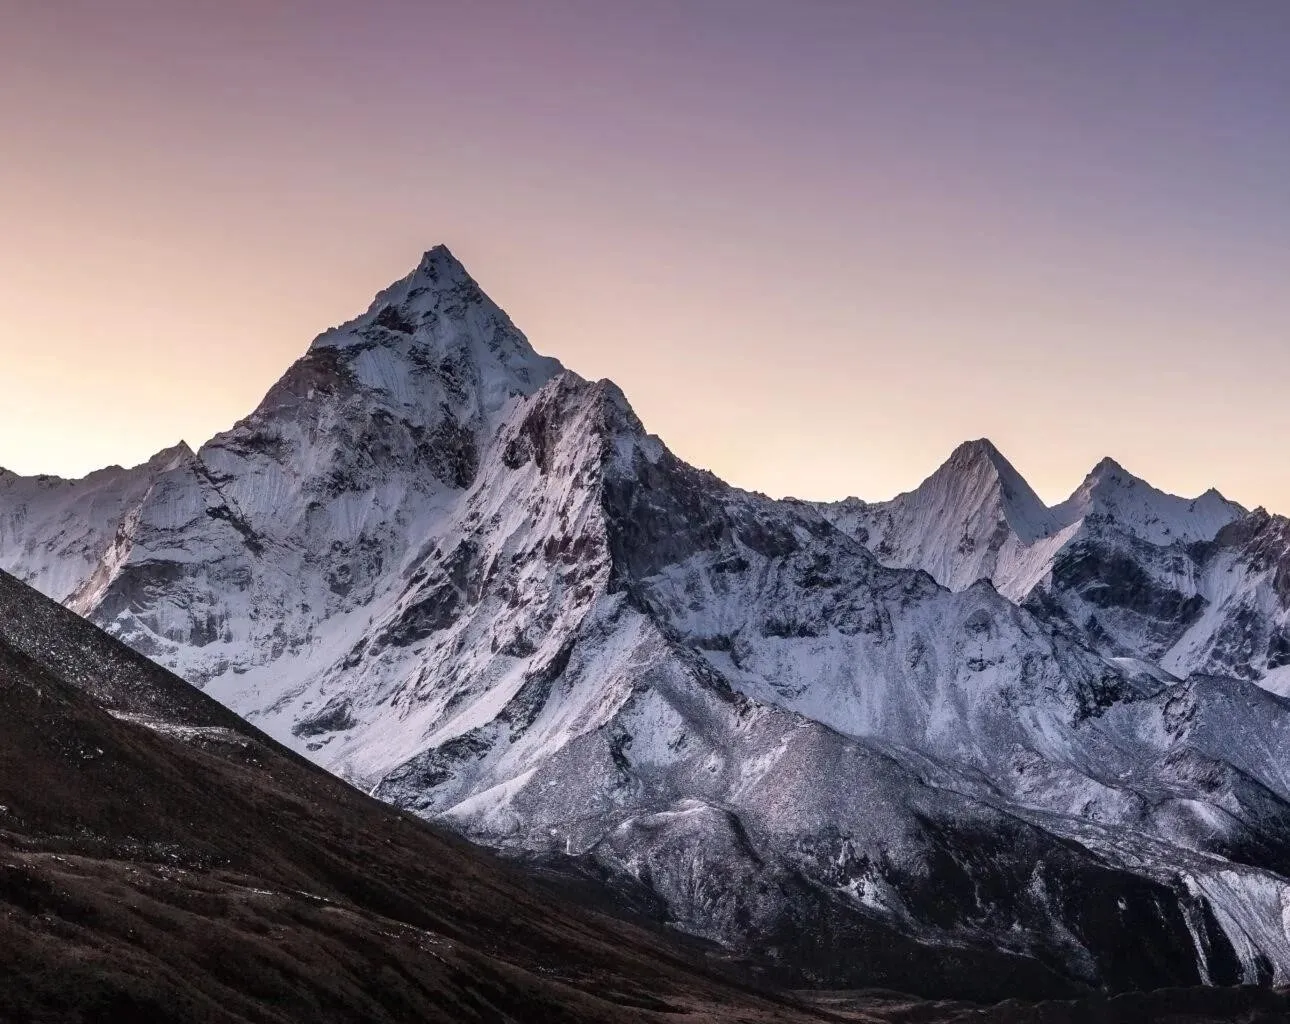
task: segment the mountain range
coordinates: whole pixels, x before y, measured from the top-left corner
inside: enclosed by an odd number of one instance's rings
[[[1125,1024],[1146,1019],[1264,1022],[1285,1019],[1290,994],[1265,988],[1175,989],[1029,1005],[1014,1000],[989,1008],[962,1002],[929,1002],[880,991],[821,993],[759,991],[730,976],[735,965],[705,947],[598,908],[597,891],[518,869],[411,816],[374,801],[292,753],[187,684],[6,574],[0,575],[0,1020],[49,1024],[283,1024],[294,1021],[660,1022],[681,1018],[747,1024],[853,1022],[903,1024]]]
[[[293,754],[212,700],[7,575],[0,576],[0,1010],[4,1022],[127,1022],[134,1024],[279,1024],[292,1021],[648,1022],[696,1013],[704,1019],[780,1023],[830,1019],[719,977],[697,952],[586,906],[471,846],[369,798]]]
[[[677,458],[641,424],[621,391],[540,356],[445,247],[436,247],[355,320],[321,334],[248,417],[194,451],[181,444],[132,469],[110,468],[78,480],[0,474],[0,566],[203,690],[266,735],[385,802],[566,879],[593,886],[640,914],[755,963],[766,980],[797,987],[883,986],[948,997],[1075,996],[1088,991],[1290,981],[1290,537],[1286,519],[1208,493],[1191,501],[1164,494],[1106,459],[1064,503],[1049,509],[989,441],[966,443],[918,489],[884,503],[777,500],[735,488]]]
[[[924,570],[956,592],[987,578],[1001,594],[1051,622],[1064,622],[1090,647],[1107,656],[1141,661],[1177,680],[1201,673],[1247,679],[1283,696],[1290,688],[1290,569],[1290,539],[1285,518],[1260,509],[1250,512],[1213,490],[1191,500],[1164,494],[1108,458],[1099,463],[1067,501],[1049,509],[990,441],[982,440],[961,445],[940,469],[916,489],[887,502],[871,504],[855,499],[820,506],[831,521],[869,546],[886,565]]]

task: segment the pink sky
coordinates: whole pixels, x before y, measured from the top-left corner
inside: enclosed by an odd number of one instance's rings
[[[1281,470],[1290,414],[1279,388],[1290,376],[1290,61],[1290,6],[1275,2],[1021,3],[912,4],[750,0],[312,3],[48,0],[6,12],[0,50],[0,465],[22,472],[82,473],[103,464],[137,462],[181,437],[195,445],[247,412],[316,333],[357,313],[432,244],[445,241],[539,348],[584,375],[617,380],[645,422],[682,456],[738,484],[777,494],[884,497],[918,483],[962,439],[989,435],[1047,499],[1062,497],[1106,453],[1163,488],[1190,495],[1215,485],[1237,500],[1290,512],[1290,476]]]

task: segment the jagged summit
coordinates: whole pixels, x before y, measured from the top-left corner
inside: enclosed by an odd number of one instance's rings
[[[923,569],[950,590],[961,591],[985,577],[1008,599],[1073,626],[1090,646],[1109,657],[1154,664],[1174,678],[1201,671],[1259,680],[1281,693],[1290,677],[1290,568],[1290,549],[1273,530],[1270,541],[1260,519],[1212,488],[1193,499],[1168,494],[1131,473],[1113,457],[1102,458],[1067,500],[1048,509],[991,444],[983,439],[959,446],[949,460],[918,488],[884,503],[844,502],[818,506],[829,521],[866,544],[886,566]]]
[[[987,437],[966,441],[956,447],[938,469],[937,473],[951,473],[960,475],[980,471],[994,475],[1001,479],[1008,477],[1020,478],[1013,466],[995,445]]]
[[[400,418],[436,429],[444,413],[473,432],[492,430],[505,407],[516,397],[531,395],[564,369],[558,360],[538,354],[506,314],[482,289],[444,244],[429,249],[412,271],[380,292],[363,314],[315,338],[305,358],[295,363],[265,402],[271,410],[281,397],[294,404],[331,391],[359,392]]]
[[[1212,539],[1222,527],[1246,512],[1243,507],[1227,499],[1213,487],[1192,500],[1162,491],[1127,470],[1113,458],[1105,457],[1095,466],[1068,500],[1052,509],[1055,516],[1064,525],[1092,516],[1114,519],[1124,530],[1151,544],[1190,543]]]
[[[470,276],[461,262],[444,243],[436,243],[424,252],[415,274],[426,276],[435,281],[440,277],[455,275],[466,279]]]
[[[517,374],[529,394],[562,368],[558,361],[537,354],[507,315],[483,290],[447,246],[439,244],[426,251],[415,269],[378,293],[366,311],[355,319],[323,333],[310,345],[310,351],[378,347],[396,352],[415,362],[425,362],[427,352],[440,361],[468,361],[488,372],[491,363],[500,363],[502,371]]]
[[[965,441],[955,448],[947,461],[962,463],[971,462],[981,459],[985,459],[997,465],[1002,464],[1007,466],[1007,461],[995,444],[988,438],[983,437],[972,440]]]
[[[1213,489],[1192,500],[1169,495],[1129,472],[1113,457],[1101,459],[1067,501],[1049,508],[990,440],[982,438],[959,445],[947,460],[917,488],[886,502],[869,505],[857,501],[818,506],[833,523],[866,543],[885,565],[902,568],[922,568],[951,590],[963,590],[979,579],[988,578],[1003,595],[1022,602],[1049,579],[1056,565],[1083,566],[1082,573],[1105,573],[1107,567],[1083,557],[1092,538],[1120,538],[1124,545],[1143,544],[1161,549],[1213,540],[1221,529],[1246,513]],[[1099,618],[1086,608],[1080,621]]]
[[[1097,477],[1104,476],[1131,476],[1118,461],[1111,456],[1107,455],[1102,458],[1095,466],[1089,475]]]
[[[935,503],[935,509],[954,521],[995,520],[1000,517],[1024,540],[1036,540],[1051,530],[1051,518],[1044,503],[1022,476],[987,437],[981,437],[958,446],[940,468],[911,493]]]
[[[425,251],[416,267],[405,276],[378,293],[373,309],[385,304],[405,302],[409,300],[448,293],[465,289],[481,300],[488,301],[474,279],[461,261],[443,244],[438,244]],[[432,301],[420,305],[431,305]]]
[[[920,567],[952,590],[964,590],[980,579],[990,579],[1003,591],[1030,585],[1029,562],[1020,581],[999,577],[998,566],[1015,566],[1017,551],[1050,535],[1056,527],[1050,512],[1030,486],[990,440],[982,438],[959,445],[947,460],[915,489],[884,503],[869,505],[856,501],[817,506],[836,526],[864,541],[884,564],[903,568]]]
[[[1018,475],[1016,470],[995,444],[989,438],[979,438],[961,443],[951,453],[940,468],[954,467],[959,470],[969,469],[975,467],[989,467],[1001,476],[1006,475]]]
[[[1100,493],[1105,494],[1117,489],[1131,490],[1140,487],[1151,488],[1149,484],[1143,479],[1132,473],[1111,456],[1105,456],[1092,468],[1068,501],[1082,494],[1095,495]]]
[[[142,465],[164,469],[170,469],[182,464],[196,455],[187,442],[182,439],[175,444],[158,452]]]
[[[1130,471],[1113,457],[1105,456],[1093,467],[1073,494],[1072,498],[1083,492],[1105,491],[1116,487],[1128,489],[1145,488],[1154,496],[1194,505],[1203,502],[1218,502],[1241,513],[1246,511],[1242,506],[1229,500],[1216,487],[1211,487],[1195,498],[1187,498],[1171,494],[1155,487],[1143,478]]]

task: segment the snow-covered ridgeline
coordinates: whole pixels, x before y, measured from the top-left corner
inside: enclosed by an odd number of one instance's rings
[[[1265,681],[1269,688],[1280,692],[1290,658],[1290,549],[1285,540],[1285,519],[1259,510],[1249,512],[1212,489],[1194,500],[1168,495],[1132,475],[1111,459],[1102,460],[1067,500],[1048,509],[992,444],[985,440],[965,443],[922,485],[887,502],[871,504],[854,499],[816,505],[829,520],[868,545],[885,565],[922,569],[951,590],[963,590],[979,580],[989,580],[1004,596],[1079,634],[1085,643],[1109,657],[1140,657],[1179,677],[1201,672]]]
[[[1288,705],[1246,681],[1194,677],[1197,669],[1274,680],[1287,590],[1286,522],[1206,495],[1192,503],[1162,495],[1105,462],[1065,504],[1049,510],[988,441],[966,444],[921,488],[886,504],[781,502],[740,491],[679,461],[645,431],[613,384],[586,381],[539,355],[445,249],[436,249],[356,320],[321,335],[250,416],[194,453],[177,449],[139,468],[69,482],[0,477],[0,564],[39,585],[317,761],[395,803],[447,821],[485,842],[609,875],[678,926],[748,950],[775,934],[779,961],[793,962],[793,935],[812,934],[828,983],[900,982],[897,963],[848,955],[861,935],[872,950],[915,939],[1017,969],[1039,987],[1066,981],[1112,985],[1287,978],[1290,950],[1271,905],[1286,894]],[[1128,966],[1112,953],[1131,940],[1159,954]]]

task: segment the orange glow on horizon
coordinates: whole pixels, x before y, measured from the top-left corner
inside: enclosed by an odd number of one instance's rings
[[[133,19],[63,0],[16,13],[0,45],[0,225],[0,465],[24,473],[80,474],[109,463],[135,463],[182,438],[196,446],[246,413],[319,331],[356,315],[432,243],[445,241],[538,348],[585,376],[615,379],[647,425],[687,460],[770,495],[884,498],[918,484],[963,439],[990,436],[1047,501],[1060,500],[1107,453],[1160,488],[1192,496],[1213,485],[1238,502],[1290,512],[1290,479],[1281,469],[1290,416],[1271,384],[1290,378],[1289,214],[1276,139],[1220,108],[1221,91],[1181,99],[1182,79],[1158,58],[1159,95],[1143,77],[1155,28],[1121,24],[1138,63],[1109,64],[1083,38],[934,32],[913,13],[885,16],[823,5],[807,19],[753,3],[737,26],[706,0],[672,19],[632,5],[560,3],[544,14],[497,0],[450,12],[381,0],[379,13],[325,0],[306,25],[276,5],[233,4],[197,13],[155,0],[125,0]],[[1272,95],[1234,98],[1251,111]],[[1232,48],[1261,45],[1254,28]]]

